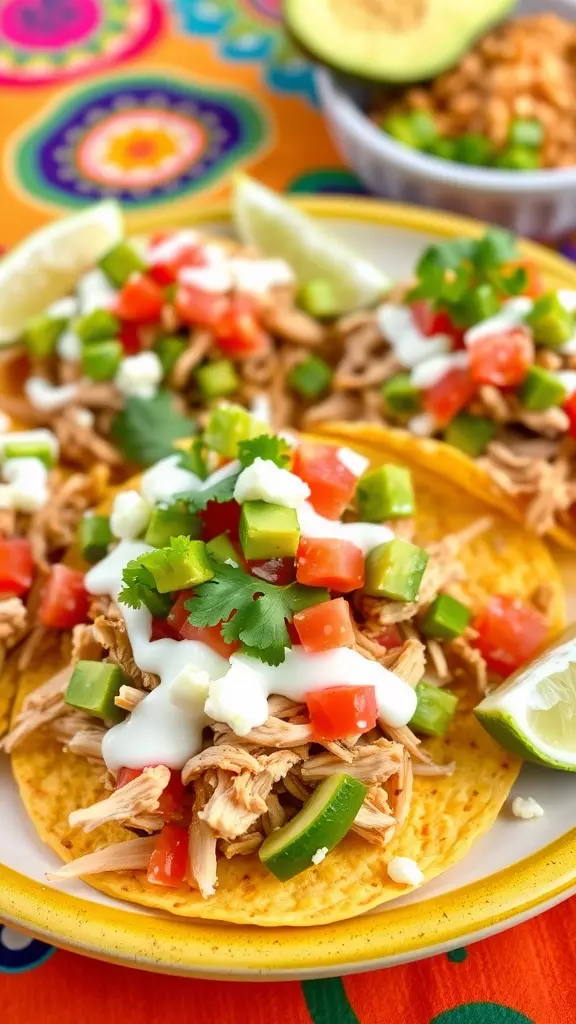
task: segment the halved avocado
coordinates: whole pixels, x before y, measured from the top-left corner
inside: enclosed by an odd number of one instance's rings
[[[493,25],[505,17],[514,6],[515,0],[434,0],[311,0],[284,0],[284,15],[289,30],[301,45],[315,57],[338,70],[379,82],[412,82],[432,77],[454,64],[473,42]]]

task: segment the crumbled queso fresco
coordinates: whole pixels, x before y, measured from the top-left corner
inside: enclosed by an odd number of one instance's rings
[[[402,884],[413,886],[421,884],[424,880],[424,876],[418,865],[412,858],[398,856],[392,858],[388,864],[387,870],[388,874],[392,881]]]
[[[316,852],[311,859],[313,864],[316,865],[320,864],[325,858],[329,851],[327,847],[320,847]]]
[[[519,797],[515,797],[512,803],[512,814],[517,818],[526,820],[543,817],[545,811],[540,804],[532,797],[525,798]]]

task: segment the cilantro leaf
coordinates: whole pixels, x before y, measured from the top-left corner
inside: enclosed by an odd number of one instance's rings
[[[271,461],[281,468],[287,465],[290,461],[290,449],[286,441],[279,437],[263,434],[251,439],[240,441],[238,447],[238,458],[243,469],[249,466],[259,457]]]
[[[196,626],[215,626],[222,622],[221,633],[225,641],[229,643],[238,640],[250,647],[250,654],[271,665],[277,665],[285,661],[285,648],[292,646],[285,621],[291,621],[295,613],[309,606],[329,600],[329,593],[326,589],[305,587],[297,583],[292,583],[285,586],[276,586],[249,575],[243,569],[221,564],[212,564],[215,572],[214,578],[194,588],[195,597],[186,602],[185,606],[189,613],[189,621]]]
[[[173,602],[169,594],[163,595],[158,593],[154,579],[149,569],[143,564],[146,554],[130,561],[125,567],[122,574],[123,588],[119,595],[119,602],[124,604],[133,609],[137,609],[144,605],[154,616],[165,618],[168,614]]]
[[[208,503],[212,501],[219,503],[224,503],[233,500],[235,486],[239,475],[239,471],[233,471],[213,484],[196,493],[183,493],[176,496],[178,500],[185,502],[190,512],[196,512],[205,510]]]
[[[179,466],[193,473],[203,480],[208,476],[208,467],[206,457],[206,448],[204,440],[201,436],[197,436],[193,440],[190,446],[185,450],[180,453],[179,462]]]
[[[153,398],[147,399],[128,395],[123,409],[115,416],[112,425],[112,437],[127,460],[145,466],[151,465],[174,452],[174,442],[195,433],[197,429],[190,420],[177,411],[172,395],[169,391],[161,390]]]

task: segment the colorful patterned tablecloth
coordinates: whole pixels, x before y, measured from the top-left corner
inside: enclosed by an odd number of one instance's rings
[[[0,178],[1,242],[8,246],[48,219],[101,197],[118,197],[130,216],[161,205],[172,218],[225,195],[229,171],[243,167],[275,187],[289,191],[362,193],[362,186],[340,163],[316,108],[312,71],[281,33],[279,0],[67,0],[0,0],[0,142],[3,172]],[[190,981],[133,972],[54,950],[0,925],[0,1021],[4,1024],[133,1024],[178,1021],[200,1024],[262,1024],[281,1020],[288,1024],[546,1024],[573,1024],[576,1020],[576,902],[572,901],[502,936],[419,963],[349,979],[251,986]],[[572,241],[563,245],[567,255],[575,255]]]

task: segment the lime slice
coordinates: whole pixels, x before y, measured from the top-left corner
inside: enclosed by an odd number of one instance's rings
[[[375,303],[389,288],[390,280],[382,271],[318,225],[314,219],[300,211],[275,192],[246,176],[237,176],[235,183],[233,202],[236,227],[243,240],[258,247],[267,256],[284,258],[292,267],[301,286],[313,280],[323,279],[329,281],[337,298],[338,313]]]
[[[482,725],[506,748],[528,760],[551,767],[576,771],[576,633],[573,628],[569,639],[562,638],[560,644],[544,652],[537,660],[513,675],[508,682],[483,700],[474,712]]]
[[[120,207],[114,201],[105,201],[71,216],[48,224],[27,238],[0,261],[0,345],[8,344],[20,336],[28,320],[41,312],[53,302],[67,294],[82,274],[87,270],[123,237],[123,221]]]

